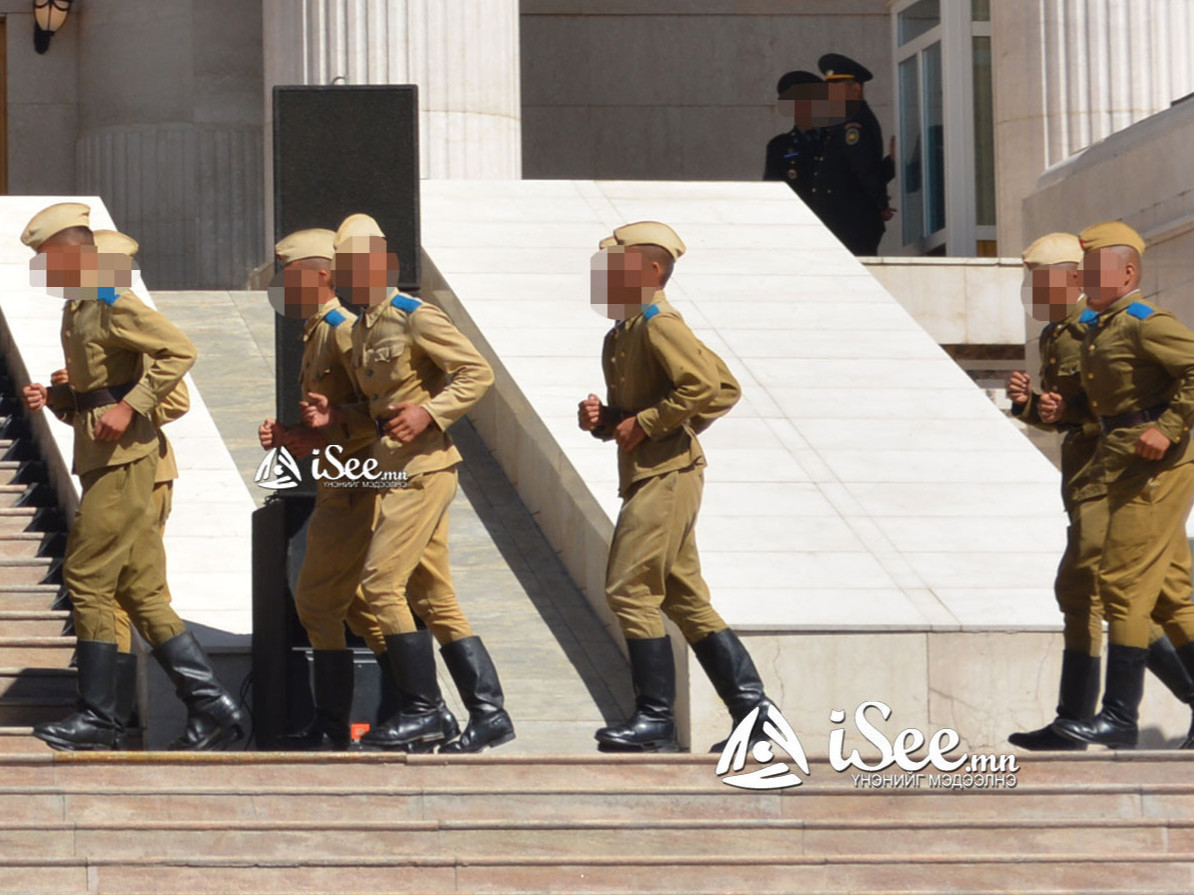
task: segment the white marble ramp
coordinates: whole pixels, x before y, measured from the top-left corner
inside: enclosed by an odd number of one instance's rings
[[[599,239],[620,223],[653,218],[672,224],[689,246],[666,292],[702,340],[723,356],[743,385],[743,402],[701,438],[710,463],[698,539],[717,608],[740,630],[865,630],[1056,629],[1059,621],[1050,587],[1065,532],[1056,472],[931,338],[782,184],[738,183],[427,181],[422,185],[423,246],[431,261],[429,286],[447,286],[536,420],[528,432],[571,490],[579,482],[603,516],[590,524],[608,527],[617,513],[615,449],[576,429],[576,402],[592,391],[604,394],[598,352],[609,324],[589,308],[589,261]],[[517,476],[520,458],[501,458],[502,439],[480,425],[533,511],[542,511],[544,482]],[[574,561],[592,598],[598,557]],[[560,530],[553,539],[565,555],[579,545]]]
[[[247,646],[251,627],[251,513],[255,505],[198,389],[188,375],[192,409],[165,429],[175,449],[180,472],[165,540],[174,605],[184,620],[197,625],[197,635],[211,647]],[[90,205],[92,226],[98,230],[116,226],[99,197],[0,196],[0,311],[20,354],[20,358],[33,381],[48,383],[51,372],[64,366],[59,335],[62,301],[30,285],[28,265],[31,253],[18,239],[27,221],[40,209],[57,201],[78,201]],[[51,443],[38,439],[49,462],[69,471],[73,454],[72,429],[48,417]],[[152,307],[152,296],[135,270],[133,291]],[[73,475],[60,478],[78,497],[79,482]]]

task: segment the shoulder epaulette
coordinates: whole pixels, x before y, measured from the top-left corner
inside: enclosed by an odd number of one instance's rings
[[[1091,325],[1098,321],[1098,314],[1090,309],[1084,309],[1079,318],[1079,323],[1086,325]]]
[[[324,320],[330,324],[334,328],[338,327],[348,319],[339,309],[333,309],[325,315]]]
[[[642,311],[643,318],[648,321],[658,314],[660,310],[657,304],[651,304]]]
[[[392,306],[407,313],[411,313],[418,309],[422,303],[420,300],[401,294],[397,294],[391,301]]]
[[[1146,319],[1155,312],[1155,309],[1142,302],[1132,302],[1127,309],[1127,313],[1136,318],[1142,320]]]
[[[105,304],[109,306],[113,306],[117,299],[118,295],[115,287],[100,287],[97,291],[97,299]]]

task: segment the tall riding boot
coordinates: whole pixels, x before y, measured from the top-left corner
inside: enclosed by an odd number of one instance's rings
[[[516,737],[511,719],[504,709],[504,696],[495,666],[480,638],[474,635],[449,643],[441,648],[441,653],[469,715],[467,726],[458,739],[439,748],[441,753],[475,753],[507,743]]]
[[[159,645],[153,651],[153,655],[174,684],[178,697],[187,705],[188,717],[183,733],[168,748],[174,751],[201,751],[219,748],[243,736],[246,723],[246,714],[227,690],[218,680],[209,660],[192,632],[185,631]]]
[[[373,749],[416,751],[444,740],[444,733],[437,705],[439,693],[431,634],[426,631],[416,631],[411,633],[386,636],[387,652],[399,697],[400,710],[383,723],[374,727],[360,739],[362,747]]]
[[[731,715],[733,730],[757,706],[771,704],[765,695],[763,684],[751,657],[735,633],[727,628],[706,637],[691,646],[693,651],[709,679]],[[761,729],[766,718],[766,711],[761,711],[753,727],[750,744],[766,739]],[[712,747],[711,752],[722,752],[727,741],[723,740]]]
[[[1191,678],[1194,674],[1194,642],[1190,642],[1173,651],[1186,673],[1185,682],[1189,687],[1183,691],[1191,698],[1183,698],[1178,687],[1173,686],[1167,679],[1162,678],[1178,698],[1194,707],[1194,684],[1190,684]],[[1186,738],[1179,748],[1184,749],[1194,749],[1194,718],[1191,725]],[[1150,661],[1149,668],[1161,678],[1161,674],[1152,666],[1152,649],[1150,646]]]
[[[1106,681],[1102,711],[1089,721],[1060,718],[1051,725],[1055,732],[1077,742],[1101,744],[1114,748],[1135,748],[1138,736],[1137,718],[1139,706],[1143,693],[1143,685],[1148,649],[1125,646],[1113,643],[1108,646],[1107,657]]]
[[[624,724],[600,728],[595,735],[601,751],[679,752],[674,711],[676,676],[671,644],[668,637],[627,640],[637,710]]]
[[[314,650],[313,655],[315,717],[304,730],[279,737],[277,748],[283,751],[346,751],[351,747],[352,741],[350,720],[354,686],[354,664],[352,650]]]
[[[138,658],[135,654],[118,652],[115,661],[115,717],[118,725],[114,748],[118,750],[126,750],[127,733],[135,718],[136,710]]]
[[[117,733],[115,673],[117,648],[115,643],[79,640],[77,644],[78,700],[76,711],[61,721],[40,723],[33,728],[34,735],[59,751],[113,750]]]
[[[396,687],[387,652],[374,655],[381,670],[379,703],[374,724],[379,726],[401,710],[401,696]],[[436,693],[436,702],[440,717],[445,740],[451,740],[460,734],[457,720],[444,701],[437,680]]]
[[[1067,650],[1063,653],[1057,720],[1086,721],[1094,715],[1098,702],[1100,658],[1081,651]],[[1013,733],[1008,738],[1009,742],[1018,747],[1032,751],[1084,751],[1087,744],[1074,741],[1055,732],[1050,724],[1037,730]]]

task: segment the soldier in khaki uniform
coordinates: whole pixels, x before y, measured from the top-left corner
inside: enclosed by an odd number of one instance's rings
[[[309,521],[305,557],[294,595],[297,612],[313,648],[315,718],[305,730],[282,738],[278,746],[285,750],[346,750],[352,743],[350,719],[354,687],[354,661],[345,636],[345,624],[371,647],[383,672],[383,705],[378,722],[386,720],[398,708],[392,686],[385,640],[375,615],[368,607],[358,587],[376,516],[378,490],[366,485],[350,487],[319,478],[314,509]],[[357,316],[340,305],[330,283],[335,233],[323,228],[293,232],[274,247],[282,266],[281,312],[306,320],[300,379],[301,394],[320,393],[332,404],[351,404],[361,400],[351,373],[352,328]],[[348,425],[317,430],[302,426],[286,427],[270,419],[258,431],[263,449],[283,446],[297,457],[335,449],[339,463],[369,459],[377,433],[371,419],[351,432]],[[444,716],[444,736],[453,737],[459,732],[453,717],[437,698]]]
[[[1194,447],[1188,433],[1194,418],[1194,335],[1171,314],[1143,301],[1139,291],[1144,240],[1126,224],[1111,221],[1082,231],[1083,281],[1091,317],[1082,347],[1081,370],[1089,408],[1099,417],[1103,433],[1098,456],[1108,488],[1109,522],[1099,570],[1099,592],[1108,622],[1109,644],[1102,710],[1092,720],[1060,718],[1051,725],[1056,733],[1078,742],[1134,748],[1138,735],[1137,719],[1148,652],[1150,616],[1162,625],[1187,669],[1194,668],[1194,608],[1191,602],[1190,549],[1184,527],[1194,496]],[[1066,413],[1065,399],[1056,396],[1041,411],[1047,422]]]
[[[701,575],[694,530],[703,488],[704,454],[695,436],[731,409],[740,397],[740,387],[722,360],[697,339],[662,291],[685,245],[669,226],[655,222],[641,222],[617,228],[594,258],[594,306],[617,322],[605,339],[601,358],[608,392],[605,405],[594,393],[579,404],[579,427],[618,444],[619,492],[623,502],[614,533],[606,572],[606,596],[627,640],[637,709],[626,723],[597,730],[599,749],[678,751],[674,707],[676,682],[673,655],[660,610],[678,625],[737,725],[756,707],[770,705],[748,651],[711,605],[707,586]]]
[[[116,714],[119,725],[114,748],[124,749],[125,731],[135,711],[138,673],[138,659],[132,648],[131,622],[128,614],[121,605],[120,594],[129,590],[130,578],[127,567],[117,584],[117,596],[113,604],[118,651],[116,662]],[[154,508],[163,537],[172,506],[173,481],[179,476],[172,446],[162,429],[164,425],[181,417],[190,409],[189,392],[184,379],[180,379],[166,397],[151,410],[151,418],[162,440],[163,452],[158,462],[152,496]],[[47,394],[47,406],[61,421],[72,425],[75,411],[75,394],[70,385],[68,370],[62,369],[51,374],[51,384]],[[128,235],[112,230],[95,230],[93,236],[99,258],[135,257],[139,249],[137,241]],[[169,604],[171,597],[168,584],[163,587],[162,598]]]
[[[1060,394],[1065,402],[1065,417],[1051,424],[1040,420],[1041,395],[1033,392],[1027,373],[1013,373],[1008,388],[1013,414],[1031,426],[1064,433],[1062,448],[1062,497],[1069,520],[1067,543],[1053,588],[1064,619],[1064,645],[1057,717],[1087,721],[1097,708],[1104,613],[1097,589],[1098,567],[1108,523],[1107,488],[1095,457],[1102,428],[1086,401],[1080,367],[1081,347],[1091,313],[1085,308],[1079,269],[1084,252],[1076,235],[1054,232],[1035,241],[1022,255],[1031,282],[1031,315],[1047,322],[1040,336],[1041,388],[1046,395]],[[1151,624],[1148,667],[1187,705],[1194,699],[1194,683],[1162,629]],[[1086,746],[1056,734],[1048,725],[1035,731],[1012,733],[1010,743],[1029,750],[1082,750]]]
[[[113,598],[120,600],[189,708],[186,728],[171,749],[210,749],[240,735],[245,714],[218,681],[198,643],[165,599],[165,557],[151,491],[165,447],[151,415],[195,361],[194,347],[176,327],[127,291],[121,294],[104,280],[109,271],[99,265],[86,205],[62,202],[34,215],[21,237],[37,254],[33,266],[51,290],[69,299],[63,310],[62,340],[69,380],[75,391],[75,470],[82,482],[82,497],[69,534],[63,576],[72,598],[78,642],[79,709],[63,721],[38,725],[33,733],[58,749],[106,749],[114,746],[120,722],[116,715],[116,628]],[[47,389],[36,383],[24,389],[26,405],[33,411],[45,406]]]
[[[379,433],[373,450],[381,471],[393,475],[393,486],[381,491],[377,522],[364,563],[360,587],[384,634],[403,710],[361,738],[362,746],[405,750],[445,742],[445,733],[436,705],[438,691],[431,638],[414,621],[417,614],[441,645],[441,652],[470,716],[462,736],[440,748],[441,752],[475,752],[510,741],[515,736],[495,667],[479,637],[474,635],[454,593],[448,559],[448,509],[457,487],[456,467],[462,458],[445,430],[479,400],[494,380],[488,364],[441,310],[397,291],[397,258],[386,250],[384,238],[371,217],[354,214],[343,223],[336,237],[335,281],[351,290],[354,303],[367,308],[352,328],[352,365],[358,388],[368,400],[354,407],[335,407],[321,394],[311,394],[303,422],[315,426],[348,423],[366,414]]]

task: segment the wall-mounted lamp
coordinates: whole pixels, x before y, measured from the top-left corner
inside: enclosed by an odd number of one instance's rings
[[[37,53],[41,54],[47,51],[52,37],[63,25],[71,8],[73,0],[34,0],[33,5],[35,23],[34,34],[34,46]]]

